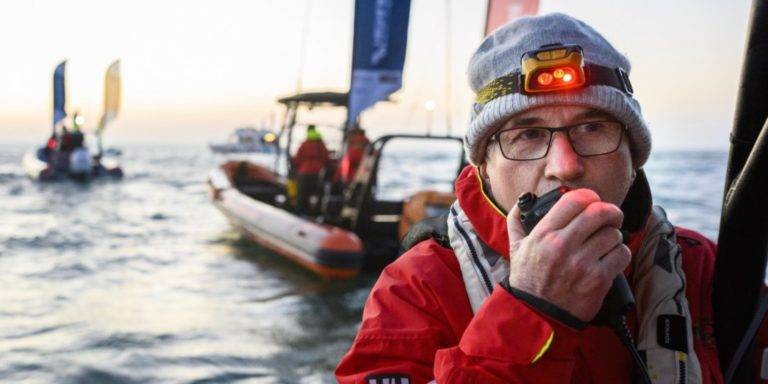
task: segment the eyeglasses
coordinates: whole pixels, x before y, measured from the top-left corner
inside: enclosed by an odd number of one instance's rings
[[[614,121],[591,121],[568,126],[556,128],[540,127],[518,127],[501,130],[497,132],[490,138],[488,142],[497,141],[502,154],[506,158],[510,160],[537,160],[545,157],[549,151],[554,133],[559,132],[565,132],[569,142],[576,153],[583,157],[599,156],[616,151],[620,146],[623,134],[627,129],[624,124]]]

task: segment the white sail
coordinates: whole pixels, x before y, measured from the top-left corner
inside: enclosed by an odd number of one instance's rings
[[[121,87],[120,72],[120,64],[119,60],[115,60],[108,68],[105,74],[104,93],[104,110],[97,131],[98,135],[102,132],[108,123],[115,119],[119,111]]]

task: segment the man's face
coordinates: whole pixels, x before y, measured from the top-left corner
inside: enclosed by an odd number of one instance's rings
[[[598,193],[602,200],[618,205],[622,203],[635,176],[627,135],[623,134],[620,147],[614,152],[592,157],[582,157],[577,154],[569,142],[565,132],[556,132],[552,138],[551,145],[546,157],[536,160],[521,161],[509,160],[502,155],[497,142],[491,142],[484,161],[480,166],[484,181],[494,199],[506,213],[517,203],[518,196],[526,192],[533,192],[539,196],[562,185],[572,188],[589,188]],[[562,127],[592,121],[614,120],[610,115],[594,109],[580,106],[546,106],[529,110],[516,115],[506,122],[500,129],[519,127]]]

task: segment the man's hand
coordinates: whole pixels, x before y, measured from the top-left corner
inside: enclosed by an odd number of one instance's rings
[[[586,322],[592,320],[599,310],[614,278],[629,265],[631,258],[630,250],[623,244],[620,229],[623,219],[623,213],[616,205],[602,201],[594,191],[587,189],[577,189],[566,193],[541,220],[527,237],[520,221],[520,211],[516,204],[507,216],[510,245],[510,286],[533,295],[553,304]]]

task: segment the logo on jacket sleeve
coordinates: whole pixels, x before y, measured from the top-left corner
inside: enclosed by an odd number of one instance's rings
[[[688,353],[688,349],[686,325],[686,317],[677,315],[660,315],[657,320],[657,343],[662,347],[673,350]]]
[[[411,384],[410,375],[400,374],[377,374],[375,375],[370,375],[365,378],[365,383],[368,384]]]

